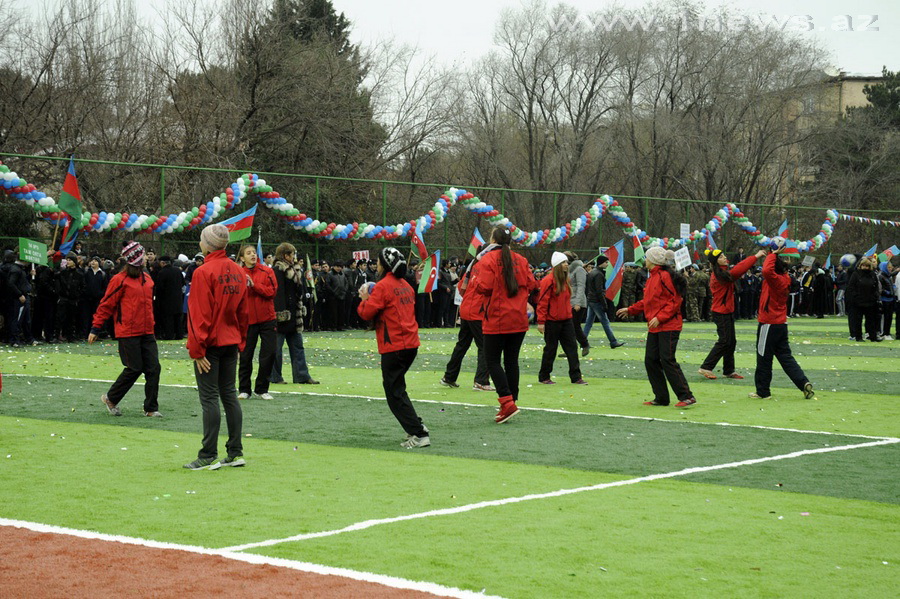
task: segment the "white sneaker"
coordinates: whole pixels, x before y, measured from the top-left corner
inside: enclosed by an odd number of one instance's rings
[[[886,335],[882,338],[885,340],[889,341],[893,341],[894,339],[894,337],[890,335]]]
[[[423,437],[410,436],[405,442],[401,443],[401,447],[408,449],[418,448],[430,446],[430,440],[429,436]]]
[[[260,399],[269,401],[274,400],[274,398],[270,393],[266,392],[266,393],[259,394],[258,396]]]
[[[245,400],[249,398],[250,396],[249,394],[245,393],[239,393],[237,397],[238,400]]]

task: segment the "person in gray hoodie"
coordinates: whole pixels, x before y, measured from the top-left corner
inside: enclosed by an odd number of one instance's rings
[[[571,302],[573,314],[573,321],[576,334],[576,339],[581,349],[582,356],[588,356],[590,349],[589,342],[582,329],[581,324],[585,314],[588,303],[586,296],[586,282],[587,274],[584,268],[583,263],[574,252],[568,251],[565,254],[569,262],[569,283],[571,287]]]

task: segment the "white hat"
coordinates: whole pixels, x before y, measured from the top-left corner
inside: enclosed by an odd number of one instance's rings
[[[565,254],[560,252],[556,251],[551,255],[551,262],[552,268],[564,262],[569,261]]]
[[[666,250],[659,246],[651,246],[645,253],[645,261],[650,264],[659,265],[665,264],[667,259]]]

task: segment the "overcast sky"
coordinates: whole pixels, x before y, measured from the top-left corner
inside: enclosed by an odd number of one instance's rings
[[[394,38],[411,44],[449,64],[468,62],[486,53],[491,47],[494,27],[503,8],[520,6],[520,0],[455,0],[432,2],[420,0],[332,0],[337,12],[344,12],[353,25],[354,42],[368,43],[386,38]],[[900,0],[706,0],[711,15],[714,8],[723,4],[739,9],[761,14],[769,22],[773,21],[794,29],[814,29],[801,34],[817,37],[832,54],[832,66],[847,72],[873,74],[880,73],[883,64],[893,71],[900,70]],[[635,7],[645,5],[644,0],[619,0],[615,3],[598,0],[569,0],[583,15],[613,4]],[[178,0],[138,0],[139,11],[148,19]],[[837,31],[833,28],[847,28],[847,15],[854,31]],[[116,0],[104,0],[111,4]],[[25,2],[33,6],[39,3]]]

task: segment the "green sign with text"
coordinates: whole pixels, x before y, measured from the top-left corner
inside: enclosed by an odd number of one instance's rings
[[[19,252],[20,260],[24,262],[29,262],[34,264],[47,265],[47,245],[42,243],[25,238],[19,238]]]

